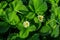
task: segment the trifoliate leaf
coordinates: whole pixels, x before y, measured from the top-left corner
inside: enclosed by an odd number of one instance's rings
[[[18,24],[20,21],[19,17],[16,15],[16,12],[11,12],[7,14],[6,20],[9,24],[14,25]]]
[[[29,4],[30,6],[29,7],[35,11],[35,13],[39,14],[40,13],[41,15],[42,11],[44,13],[47,9],[47,5],[44,1],[43,3],[43,0],[30,0]]]
[[[16,11],[20,10],[21,11],[28,11],[28,9],[24,6],[22,1],[20,0],[16,0],[14,1],[10,4],[10,8],[11,6],[13,10],[14,9]]]
[[[39,8],[39,7],[42,3],[43,0],[30,0],[29,4],[32,8],[33,9],[34,7],[35,10]]]

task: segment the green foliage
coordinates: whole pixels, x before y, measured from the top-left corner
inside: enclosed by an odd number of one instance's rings
[[[8,4],[4,1],[5,2],[1,2],[0,5],[0,9],[5,8],[7,5]]]
[[[12,2],[11,3],[10,5],[12,8],[13,9],[16,11],[20,10],[23,11],[28,11],[28,10],[23,4],[21,0],[16,0]]]
[[[4,13],[3,9],[0,9],[0,17],[5,16],[5,11]]]
[[[28,40],[39,40],[39,35],[38,34],[34,34],[32,37],[27,39]]]
[[[52,30],[51,29],[48,25],[44,26],[43,26],[40,31],[42,33],[48,33]]]
[[[24,29],[22,30],[21,30],[19,34],[20,36],[20,38],[25,38],[29,35],[29,31],[25,29]]]
[[[18,36],[18,34],[16,33],[12,34],[9,35],[7,40],[15,40]]]
[[[52,31],[51,36],[57,37],[59,34],[59,26],[58,26]]]
[[[31,19],[32,19],[36,16],[35,15],[33,12],[29,12],[26,17],[26,18]]]
[[[16,12],[12,11],[14,12],[9,13],[6,19],[6,21],[12,25],[15,25],[20,22],[20,20],[16,14]]]
[[[60,1],[60,0],[1,0],[0,3],[0,40],[49,40],[52,38],[56,38],[56,39],[57,40],[58,37],[58,40],[60,40],[59,38],[60,32],[59,33],[60,27],[60,3],[59,5]],[[52,39],[52,40],[56,40],[54,39]],[[6,34],[6,38],[5,36]]]
[[[8,32],[8,30],[10,26],[8,23],[4,22],[0,22],[0,33],[5,33],[7,30]]]
[[[29,7],[34,10],[35,13],[40,14],[44,13],[47,9],[47,5],[44,1],[43,3],[43,0],[30,0],[29,5],[30,3]]]

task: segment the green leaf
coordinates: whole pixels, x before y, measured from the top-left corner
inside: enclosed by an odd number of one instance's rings
[[[0,9],[0,16],[5,16],[5,11],[2,10],[4,9]]]
[[[50,25],[52,28],[53,30],[56,26],[56,21],[52,21],[51,23],[50,21]]]
[[[36,30],[36,29],[35,25],[32,25],[26,29],[31,32]]]
[[[4,22],[0,22],[0,33],[4,33],[7,32],[10,26],[8,23]]]
[[[41,21],[40,23],[37,17],[35,17],[34,20],[36,24],[35,23],[37,30],[41,27]]]
[[[45,26],[43,26],[40,31],[42,33],[49,33],[50,30],[51,32],[51,27],[47,25]]]
[[[39,40],[39,34],[34,34],[32,37],[27,39],[28,40]]]
[[[60,7],[55,7],[55,5],[53,9],[52,9],[54,12],[53,16],[54,15],[58,16],[57,15],[59,16],[60,14]]]
[[[23,24],[21,22],[17,24],[17,28],[20,30],[23,30],[24,28]]]
[[[54,29],[56,26],[55,14],[52,13],[51,15],[51,19],[48,21],[50,26]],[[50,21],[50,22],[49,23],[49,21]]]
[[[39,23],[39,21],[37,17],[34,18],[35,23]]]
[[[21,11],[28,11],[28,9],[24,6],[22,1],[20,0],[17,0],[13,1],[10,5],[10,7],[16,11],[20,10]]]
[[[4,1],[0,3],[0,9],[5,8],[7,6],[7,2]]]
[[[29,34],[29,31],[25,29],[21,30],[19,34],[20,38],[27,38]]]
[[[12,11],[8,14],[7,12],[6,19],[6,20],[9,24],[14,25],[18,24],[20,21],[19,17],[15,14],[17,13],[13,11],[12,13]]]
[[[60,19],[60,7],[58,7],[57,10],[58,19]]]
[[[41,6],[40,5],[38,9],[36,9],[36,13],[38,14],[42,14],[40,15],[44,14],[44,13],[47,9],[47,5],[44,1],[43,5],[42,3]]]
[[[26,17],[26,18],[31,19],[32,19],[36,16],[35,15],[33,12],[29,12]]]
[[[58,37],[59,35],[59,26],[56,26],[55,30],[54,28],[53,31],[51,34],[52,37]]]
[[[29,5],[30,8],[34,10],[37,14],[40,13],[41,15],[41,13],[46,11],[47,9],[47,5],[44,1],[43,3],[43,0],[30,0]]]
[[[53,5],[54,3],[58,4],[59,0],[49,0]]]
[[[11,2],[13,0],[6,0],[7,2]]]
[[[30,7],[31,5],[33,9],[34,6],[35,11],[38,7],[39,9],[39,7],[42,3],[42,0],[30,0],[29,5],[30,3]]]
[[[7,39],[8,40],[14,40],[18,37],[19,37],[17,33],[12,33],[14,34],[10,34]]]

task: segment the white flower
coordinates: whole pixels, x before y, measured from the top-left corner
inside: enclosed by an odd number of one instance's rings
[[[30,26],[30,23],[27,21],[26,20],[23,24],[24,27],[26,28]]]
[[[38,20],[41,22],[43,22],[44,16],[40,15],[38,15]]]

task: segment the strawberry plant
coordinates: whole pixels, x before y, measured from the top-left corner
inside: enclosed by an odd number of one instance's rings
[[[0,0],[0,40],[60,40],[60,35],[59,37],[60,33],[60,0]]]

